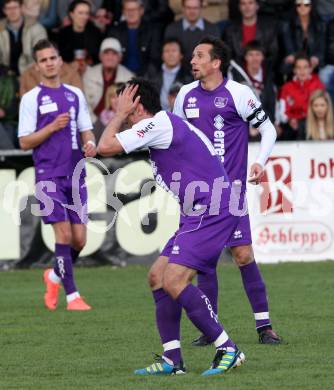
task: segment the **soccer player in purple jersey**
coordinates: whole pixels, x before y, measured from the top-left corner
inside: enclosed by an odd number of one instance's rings
[[[264,167],[276,140],[276,130],[264,111],[259,101],[249,87],[223,77],[224,68],[228,66],[228,49],[220,40],[210,36],[202,39],[199,44],[195,47],[191,64],[195,81],[182,87],[176,99],[173,113],[187,120],[206,134],[214,146],[232,183],[239,183],[241,192],[241,200],[240,207],[244,209],[244,213],[240,216],[238,225],[228,245],[239,268],[245,290],[253,311],[260,343],[267,344],[279,344],[282,340],[272,329],[269,313],[268,302],[265,285],[254,257],[251,235],[250,224],[246,200],[246,193],[249,125],[257,128],[261,135],[260,151],[256,160],[250,167],[250,173],[249,182],[255,184],[259,183],[263,174]],[[209,298],[217,314],[218,283],[216,274],[199,273],[198,278],[198,286]],[[206,345],[208,341],[203,335],[193,341],[193,345],[198,346]]]
[[[61,84],[59,75],[62,61],[55,46],[47,40],[41,40],[33,47],[33,54],[36,68],[39,72],[41,83],[30,91],[23,95],[20,106],[18,134],[21,148],[25,150],[33,149],[33,158],[35,167],[36,189],[36,196],[40,203],[40,210],[44,224],[52,224],[55,237],[55,268],[44,271],[44,280],[46,287],[44,301],[47,308],[51,310],[56,309],[60,284],[62,282],[66,294],[67,304],[67,310],[90,310],[91,308],[81,297],[74,282],[72,262],[75,261],[86,242],[87,204],[87,191],[84,180],[85,174],[84,169],[75,177],[74,172],[77,165],[84,157],[94,157],[96,153],[95,139],[91,130],[92,126],[86,102],[82,92],[78,88],[67,85]]]
[[[224,373],[231,368],[241,365],[245,357],[229,337],[213,312],[210,301],[200,289],[190,283],[197,272],[214,273],[220,252],[235,229],[238,219],[230,211],[230,207],[235,207],[237,202],[223,167],[209,139],[195,127],[173,114],[161,110],[158,93],[147,80],[133,79],[119,95],[116,114],[103,133],[98,146],[99,153],[106,156],[112,156],[124,151],[128,153],[144,147],[149,148],[153,173],[158,184],[170,193],[179,201],[181,212],[179,229],[170,240],[169,250],[164,250],[165,255],[160,262],[160,288],[153,292],[156,309],[156,321],[164,349],[163,356],[159,356],[157,362],[145,368],[134,371],[139,375],[181,374],[185,372],[181,356],[180,341],[180,327],[182,307],[192,322],[216,346],[216,354],[211,367],[201,375],[207,376]],[[131,128],[122,132],[118,132],[125,121],[129,122]],[[193,156],[201,156],[200,160]]]

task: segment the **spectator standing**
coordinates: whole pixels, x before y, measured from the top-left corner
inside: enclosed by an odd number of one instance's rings
[[[47,37],[46,31],[43,26],[32,21],[28,21],[23,15],[22,3],[21,0],[4,0],[3,12],[7,17],[0,22],[0,64],[8,67],[17,75],[21,73],[33,62],[32,53],[32,48],[39,40]]]
[[[56,26],[58,21],[57,12],[57,0],[23,0],[23,13],[27,18],[31,18],[34,22],[38,21],[41,24],[48,30],[49,30]]]
[[[295,0],[295,7],[291,19],[287,22],[283,23],[282,28],[282,37],[285,57],[284,61],[285,65],[284,70],[288,74],[295,60],[296,53],[305,52],[310,58],[312,69],[316,68],[323,65],[325,52],[325,24],[319,19],[314,6],[313,8],[311,0]]]
[[[118,83],[124,83],[130,80],[135,75],[121,64],[122,56],[122,48],[120,42],[114,38],[105,38],[100,47],[100,52],[99,56],[101,63],[91,67],[87,67],[83,77],[84,90],[93,123],[95,123],[105,106],[105,97],[107,89],[112,85]]]
[[[66,26],[70,24],[71,23],[70,19],[68,15],[68,11],[70,4],[74,1],[72,0],[57,0],[57,14],[62,26]],[[95,14],[96,11],[102,6],[103,0],[87,0],[90,4],[92,13]],[[110,2],[110,0],[105,0],[106,2]]]
[[[280,119],[283,132],[280,139],[287,140],[305,139],[305,122],[309,100],[311,95],[315,90],[319,89],[323,90],[324,86],[317,75],[312,73],[312,68],[310,59],[304,55],[297,55],[295,61],[293,71],[294,75],[293,79],[282,86],[279,103]]]
[[[311,95],[308,107],[306,127],[307,131],[307,139],[318,140],[326,140],[334,138],[334,125],[333,108],[331,100],[329,95],[326,91],[322,90],[317,90]]]
[[[161,43],[161,36],[162,32],[153,25],[143,21],[144,9],[143,4],[141,0],[123,0],[123,13],[125,20],[118,25],[111,28],[108,33],[108,36],[116,38],[121,43],[123,54],[122,64],[134,73],[138,75],[146,74],[148,66],[153,65],[158,67],[160,63]]]
[[[165,39],[175,38],[180,41],[181,44],[184,49],[184,62],[186,65],[187,69],[190,69],[190,63],[192,56],[193,49],[202,38],[207,35],[211,35],[219,37],[220,33],[219,29],[215,24],[211,23],[202,17],[202,12],[203,0],[182,0],[182,9],[183,15],[181,19],[171,24],[166,28],[165,35]]]
[[[79,60],[88,64],[94,64],[98,63],[99,48],[102,38],[102,36],[98,28],[89,20],[91,11],[91,4],[86,0],[75,0],[69,4],[68,13],[72,23],[66,27],[62,27],[59,31],[57,40],[60,54],[65,62],[71,62],[75,60]]]
[[[180,42],[174,38],[170,38],[164,42],[162,50],[162,64],[160,70],[158,70],[154,67],[150,68],[147,74],[147,78],[154,81],[158,90],[160,93],[160,102],[163,110],[168,110],[169,106],[168,96],[171,87],[173,83],[178,82],[182,84],[186,84],[192,81],[193,79],[191,75],[182,64],[183,52]]]
[[[240,64],[242,64],[244,53],[244,48],[248,42],[255,40],[259,41],[265,52],[266,59],[272,63],[270,64],[275,64],[278,49],[277,34],[278,30],[277,25],[273,19],[269,19],[258,15],[259,6],[257,0],[239,0],[239,7],[241,18],[233,21],[225,30],[224,39],[231,50],[231,54],[233,59]]]

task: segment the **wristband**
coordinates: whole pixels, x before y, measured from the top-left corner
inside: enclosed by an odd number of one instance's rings
[[[96,146],[96,145],[94,141],[93,140],[89,140],[88,142],[87,140],[87,144],[90,144],[94,146],[95,148]]]

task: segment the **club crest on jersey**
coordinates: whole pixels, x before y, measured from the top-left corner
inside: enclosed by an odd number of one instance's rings
[[[74,102],[75,100],[75,96],[74,94],[69,92],[65,92],[64,94],[66,98],[69,102]]]
[[[215,97],[214,101],[214,105],[218,108],[222,108],[226,107],[226,106],[228,102],[228,98],[226,97]]]

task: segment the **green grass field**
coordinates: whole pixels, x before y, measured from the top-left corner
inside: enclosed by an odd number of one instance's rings
[[[258,344],[251,312],[243,290],[237,268],[232,265],[220,265],[220,316],[227,330],[245,353],[247,359],[246,364],[223,377],[203,378],[199,374],[207,368],[214,354],[213,347],[196,349],[190,346],[190,342],[198,333],[184,315],[182,327],[183,341],[183,354],[188,370],[188,375],[173,377],[137,377],[132,374],[133,370],[152,362],[151,352],[161,352],[159,340],[155,327],[152,299],[146,284],[147,267],[133,266],[121,269],[104,268],[76,269],[76,276],[81,292],[94,309],[90,312],[66,312],[63,293],[57,311],[49,312],[43,308],[43,297],[42,270],[35,270],[0,273],[0,390],[64,390],[81,389],[86,390],[197,389],[256,389],[332,389],[334,380],[334,262],[323,263],[266,265],[261,267],[270,298],[271,316],[275,327],[285,340],[282,346],[263,346]]]

